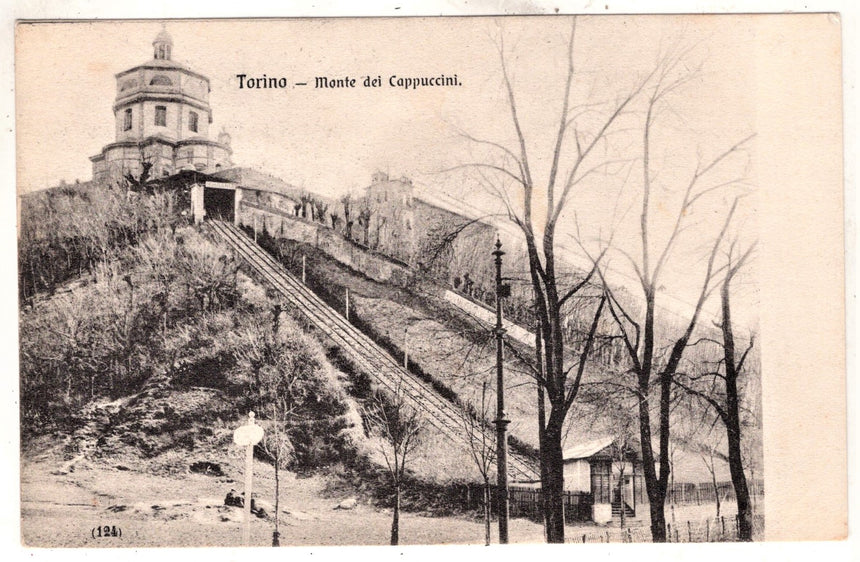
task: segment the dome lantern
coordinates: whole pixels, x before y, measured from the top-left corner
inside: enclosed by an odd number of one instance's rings
[[[173,44],[171,36],[164,27],[163,27],[156,37],[153,42],[154,52],[154,58],[158,60],[171,60],[171,52]]]

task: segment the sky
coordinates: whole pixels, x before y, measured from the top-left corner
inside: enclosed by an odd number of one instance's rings
[[[172,58],[211,78],[212,139],[222,128],[231,134],[234,164],[263,169],[298,187],[332,196],[363,189],[376,170],[411,178],[423,193],[455,201],[490,214],[502,210],[476,171],[457,168],[465,163],[497,161],[492,146],[467,141],[462,133],[517,149],[497,51],[502,44],[537,186],[546,185],[562,99],[571,18],[508,18],[276,20],[175,20],[164,23],[174,42]],[[758,96],[761,37],[780,30],[773,17],[720,16],[595,16],[578,18],[575,39],[575,74],[571,99],[587,110],[577,122],[587,140],[615,102],[653,69],[661,55],[687,49],[679,70],[691,79],[668,97],[655,124],[652,140],[652,252],[658,252],[677,213],[680,194],[695,169],[757,130],[757,115],[771,101]],[[17,27],[16,94],[19,193],[91,177],[89,157],[113,140],[114,74],[153,58],[151,42],[162,26],[156,21],[21,24]],[[643,93],[616,122],[608,141],[597,146],[592,164],[608,159],[621,161],[576,188],[560,224],[559,244],[576,251],[575,232],[593,250],[614,231],[616,245],[631,254],[637,252],[641,177]],[[683,310],[695,299],[697,281],[689,272],[701,271],[706,251],[735,195],[744,194],[733,230],[746,245],[756,238],[756,148],[760,134],[701,181],[703,187],[736,180],[731,186],[702,199],[684,220],[687,227],[667,267],[663,292]],[[461,86],[410,90],[388,86],[389,77],[438,76],[457,76]],[[314,89],[314,77],[381,77],[383,85],[377,88]],[[287,78],[287,89],[240,89],[238,75]],[[757,296],[752,273],[737,281],[743,298],[752,305]],[[622,252],[615,255],[612,267],[628,284],[634,275]],[[576,146],[569,135],[560,159],[562,172],[570,167]],[[750,325],[755,322],[754,306],[748,306]]]

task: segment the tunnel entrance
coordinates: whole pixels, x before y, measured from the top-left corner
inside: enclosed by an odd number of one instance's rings
[[[209,187],[204,188],[204,201],[205,217],[212,219],[218,219],[231,222],[234,222],[235,196],[235,190]]]

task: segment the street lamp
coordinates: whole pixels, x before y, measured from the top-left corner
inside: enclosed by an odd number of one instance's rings
[[[498,237],[495,245],[496,250],[491,254],[495,256],[496,280],[496,323],[494,331],[496,339],[497,351],[497,409],[495,422],[497,433],[497,501],[499,513],[499,544],[508,544],[508,538],[509,501],[507,470],[507,455],[508,449],[506,433],[510,420],[505,419],[503,367],[504,358],[503,347],[503,339],[505,332],[502,323],[502,299],[509,294],[509,287],[503,285],[501,272],[502,256],[506,253],[500,249],[502,245]]]

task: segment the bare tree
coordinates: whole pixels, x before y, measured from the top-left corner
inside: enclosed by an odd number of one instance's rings
[[[717,480],[717,461],[723,461],[727,460],[726,456],[720,452],[720,448],[723,442],[722,437],[719,433],[714,431],[709,431],[700,442],[699,451],[699,455],[711,478],[711,482],[714,488],[716,509],[715,517],[719,518],[721,514],[721,501],[720,492]]]
[[[279,546],[280,530],[280,472],[294,453],[290,433],[299,415],[301,406],[307,399],[310,393],[309,379],[315,366],[293,347],[280,332],[280,315],[283,307],[276,303],[272,309],[271,323],[258,329],[248,329],[241,336],[236,354],[239,368],[249,379],[250,398],[255,408],[268,423],[266,434],[258,447],[272,460],[275,477],[274,504],[275,527],[273,533],[273,546]]]
[[[483,514],[485,530],[485,545],[491,545],[491,507],[490,503],[491,493],[490,478],[496,458],[496,444],[491,432],[487,431],[484,424],[489,412],[489,401],[487,395],[487,381],[483,381],[480,403],[480,410],[474,414],[466,408],[461,408],[461,417],[465,432],[469,439],[470,454],[481,477],[483,486]]]
[[[417,410],[410,404],[402,390],[398,386],[392,394],[386,394],[381,391],[376,391],[364,409],[364,417],[372,435],[378,438],[379,450],[383,458],[394,488],[394,504],[390,540],[391,545],[399,545],[399,524],[402,490],[406,474],[407,464],[412,460],[420,445],[425,432],[425,423]]]
[[[688,374],[678,377],[677,384],[712,407],[725,426],[727,441],[729,466],[738,506],[739,538],[745,541],[752,540],[752,508],[749,489],[744,469],[742,442],[742,408],[743,398],[740,380],[745,368],[745,364],[754,346],[754,338],[750,337],[746,348],[738,357],[735,332],[732,324],[731,305],[731,283],[749,258],[754,248],[754,243],[738,255],[735,251],[736,242],[729,249],[725,276],[720,286],[721,320],[719,326],[722,337],[721,345],[722,357],[715,368],[696,375]]]
[[[575,74],[575,44],[577,20],[573,18],[567,48],[567,62],[563,90],[562,106],[559,111],[548,175],[542,186],[532,173],[532,146],[526,142],[517,101],[507,65],[503,36],[498,46],[504,89],[517,144],[514,150],[500,143],[462,133],[467,140],[495,151],[498,160],[463,164],[451,169],[464,168],[474,170],[481,176],[483,184],[505,205],[508,217],[521,231],[526,243],[529,275],[543,356],[543,369],[533,368],[533,374],[549,402],[548,416],[540,428],[542,489],[545,497],[546,536],[549,543],[564,543],[563,472],[562,438],[565,419],[578,393],[586,365],[591,356],[597,327],[606,304],[605,295],[595,299],[591,328],[580,353],[565,354],[562,308],[571,300],[579,298],[584,288],[588,287],[598,268],[597,262],[588,273],[569,284],[558,273],[556,238],[558,225],[576,190],[595,175],[611,173],[629,164],[629,159],[601,156],[602,151],[594,148],[604,146],[617,122],[650,79],[650,75],[636,82],[628,91],[607,103],[573,103],[572,96]],[[581,124],[587,114],[589,126]],[[546,216],[534,216],[543,209]]]
[[[631,411],[622,404],[616,404],[612,409],[611,426],[614,438],[613,463],[618,473],[617,488],[618,499],[620,506],[620,527],[624,528],[626,524],[626,512],[628,499],[625,495],[626,491],[626,472],[629,464],[636,461],[632,447],[634,440],[636,421]],[[634,478],[633,473],[629,477]],[[635,471],[632,465],[631,469]]]
[[[351,216],[351,206],[352,200],[350,195],[346,194],[341,199],[344,218],[344,234],[348,240],[352,240],[352,232],[353,220]]]
[[[364,204],[360,209],[358,217],[358,224],[362,227],[363,235],[363,245],[369,247],[370,241],[370,235],[371,219],[374,212],[365,200]]]
[[[639,219],[639,257],[623,252],[633,269],[641,292],[639,311],[635,313],[629,303],[622,302],[605,276],[605,268],[601,270],[605,290],[609,296],[609,309],[624,343],[630,364],[630,373],[635,377],[639,404],[639,421],[645,480],[650,508],[652,537],[655,542],[665,542],[666,530],[664,509],[670,473],[670,416],[673,382],[676,372],[700,319],[704,303],[715,288],[715,280],[721,268],[715,267],[715,261],[738,204],[737,197],[725,216],[724,223],[714,239],[707,257],[697,298],[679,336],[671,338],[665,355],[657,338],[657,295],[665,280],[665,269],[679,238],[689,226],[685,220],[695,204],[708,194],[740,182],[739,178],[726,181],[714,180],[705,186],[711,176],[734,155],[741,152],[754,135],[747,136],[710,160],[698,162],[681,190],[683,196],[663,244],[655,249],[654,240],[652,199],[655,195],[652,185],[657,173],[652,162],[653,135],[657,118],[666,108],[668,96],[691,79],[692,75],[683,65],[686,52],[662,58],[655,74],[654,83],[647,88],[648,92],[642,139],[642,164],[641,205]],[[652,423],[652,392],[655,388],[659,392],[658,421],[656,429]],[[659,452],[655,455],[652,442],[656,430]],[[599,256],[592,260],[598,264]]]

